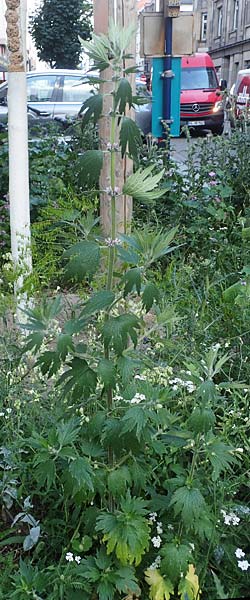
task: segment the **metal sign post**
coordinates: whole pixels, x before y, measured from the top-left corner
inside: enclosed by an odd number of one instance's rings
[[[154,57],[152,63],[153,69],[152,88],[155,92],[153,92],[152,105],[152,135],[157,138],[162,138],[162,122],[164,119],[164,100],[163,89],[164,81],[162,77],[162,73],[164,69],[164,57]],[[170,127],[169,125],[170,136],[177,137],[180,135],[180,98],[181,76],[181,57],[172,57],[172,66],[173,76],[171,86],[170,120]]]
[[[193,33],[194,21],[193,14],[179,13],[179,1],[169,0],[165,6],[165,13],[161,12],[142,12],[140,16],[140,29],[141,33],[140,46],[140,55],[152,59],[153,63],[152,96],[152,132],[155,137],[162,137],[163,133],[162,122],[166,123],[170,129],[170,136],[178,136],[180,127],[180,88],[181,66],[181,56],[190,55],[194,52],[194,37]],[[167,18],[170,18],[172,39],[168,40]]]
[[[164,7],[165,38],[164,57],[164,66],[162,74],[163,82],[163,117],[162,121],[163,131],[163,137],[166,137],[167,133],[167,128],[170,128],[171,124],[171,83],[174,75],[172,69],[172,19],[179,16],[180,8],[180,0],[165,0]]]

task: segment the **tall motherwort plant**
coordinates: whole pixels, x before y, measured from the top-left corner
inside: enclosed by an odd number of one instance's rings
[[[63,418],[55,418],[49,430],[37,431],[27,440],[25,457],[29,456],[28,472],[33,473],[37,483],[36,496],[40,494],[44,517],[38,533],[63,540],[63,548],[56,548],[56,566],[44,564],[44,588],[50,599],[112,600],[120,598],[135,599],[169,600],[171,595],[182,600],[198,600],[200,587],[194,564],[204,580],[212,549],[220,502],[220,477],[235,461],[230,446],[218,441],[214,430],[216,418],[214,410],[219,394],[213,380],[228,357],[217,358],[218,348],[210,352],[202,372],[190,366],[191,381],[183,381],[181,405],[188,406],[184,420],[172,388],[170,369],[165,368],[163,381],[158,371],[154,377],[153,335],[158,330],[161,336],[172,329],[177,318],[151,277],[152,264],[173,250],[172,243],[177,228],[167,232],[142,229],[130,235],[118,235],[116,228],[116,203],[120,193],[130,195],[142,202],[148,202],[163,195],[157,186],[164,173],[154,175],[152,166],[136,171],[125,182],[121,191],[116,189],[115,171],[118,150],[115,133],[118,127],[122,156],[135,155],[139,133],[133,121],[124,113],[135,101],[124,70],[124,59],[130,33],[111,25],[109,36],[94,37],[86,49],[100,72],[108,67],[112,68],[112,88],[111,135],[104,150],[110,154],[110,187],[107,192],[111,210],[111,233],[104,241],[91,233],[64,253],[66,273],[71,280],[85,281],[86,299],[78,302],[68,320],[63,319],[63,306],[59,296],[28,313],[30,335],[25,341],[26,350],[38,355],[36,365],[44,376],[55,379],[56,393],[60,393],[58,412]],[[103,158],[100,150],[84,154],[83,164],[86,180],[100,174]],[[84,103],[83,122],[91,116],[96,120],[101,116],[103,98],[98,94]],[[37,573],[34,568],[29,574],[29,583],[33,577],[35,591]],[[55,502],[61,512],[57,526],[54,512]],[[189,395],[195,393],[195,400],[190,402]],[[105,284],[100,290],[100,283],[105,276]],[[49,514],[54,523],[51,531]]]

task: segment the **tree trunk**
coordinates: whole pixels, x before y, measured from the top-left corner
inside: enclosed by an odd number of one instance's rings
[[[111,19],[116,23],[124,27],[134,22],[136,30],[137,21],[136,0],[95,0],[94,7],[95,33],[108,33],[108,24]],[[128,232],[131,226],[132,214],[132,197],[121,195],[117,197],[116,206],[116,232]],[[126,179],[132,173],[133,167],[133,162],[128,158],[122,159],[120,153],[116,154],[116,186],[121,190]],[[109,236],[111,232],[111,218],[110,197],[103,191],[100,198],[100,210],[101,222],[104,235]],[[100,142],[102,150],[106,150],[106,145],[110,138],[110,117],[104,116],[99,123]],[[104,153],[104,164],[101,175],[100,181],[101,191],[110,186],[110,153]],[[111,96],[104,96],[104,115],[108,115],[111,107]],[[127,52],[133,55],[134,59],[136,54],[136,33]],[[103,94],[107,94],[111,88],[111,84],[104,83],[101,90]],[[135,86],[135,79],[134,75],[130,75],[130,82],[134,91]],[[110,79],[110,74],[108,70],[104,72],[104,78]],[[126,60],[126,68],[130,63],[134,64],[133,60]]]
[[[32,270],[31,247],[30,222],[29,187],[28,150],[27,92],[26,87],[26,27],[25,22],[27,6],[27,0],[6,0],[7,42],[9,54],[8,77],[8,128],[9,150],[9,191],[10,209],[11,247],[13,264],[17,274],[15,286],[15,291],[17,302],[18,320],[20,316],[20,310],[26,306],[26,296],[22,289],[26,277]]]

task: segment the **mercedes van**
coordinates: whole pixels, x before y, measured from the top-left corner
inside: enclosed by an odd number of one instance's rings
[[[182,58],[181,82],[181,126],[187,125],[190,129],[209,129],[215,133],[222,133],[224,118],[224,113],[220,91],[226,88],[226,82],[222,82],[221,87],[219,84],[214,64],[210,56],[206,53],[197,53],[190,56],[186,56]]]

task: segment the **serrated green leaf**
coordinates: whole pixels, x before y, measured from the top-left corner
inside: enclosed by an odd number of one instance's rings
[[[117,363],[117,366],[121,376],[123,385],[127,385],[130,382],[134,375],[135,370],[138,365],[138,361],[136,361],[126,356],[119,356]]]
[[[237,459],[233,456],[232,452],[233,448],[220,440],[214,439],[212,443],[210,442],[207,446],[207,455],[213,467],[212,480],[215,481],[219,478],[221,472],[225,471],[230,469],[231,465],[237,463]]]
[[[61,365],[61,361],[60,357],[57,352],[50,351],[46,351],[39,356],[34,366],[38,366],[41,370],[42,374],[47,376],[49,378],[53,376],[53,375],[57,373]]]
[[[124,278],[125,283],[124,292],[124,297],[125,297],[135,288],[138,294],[139,295],[140,295],[141,287],[141,269],[139,268],[132,268],[125,273]]]
[[[148,312],[151,308],[154,302],[154,301],[158,304],[160,295],[159,290],[155,284],[151,282],[148,282],[143,290],[142,299],[143,308]]]
[[[228,593],[227,595],[222,584],[218,576],[212,571],[211,570],[214,581],[216,592],[216,598],[219,600],[226,600],[228,597]]]
[[[132,265],[136,265],[138,264],[140,259],[138,254],[137,254],[129,249],[130,250],[123,248],[121,245],[118,249],[117,254],[118,254],[118,258],[122,260],[122,262],[127,263]]]
[[[106,388],[114,388],[116,384],[116,371],[114,363],[110,362],[112,361],[104,358],[100,360],[97,370],[97,372],[100,377]]]
[[[90,278],[94,275],[98,268],[100,260],[100,250],[99,245],[91,241],[85,240],[75,244],[63,254],[65,258],[69,258],[69,262],[66,268],[66,277],[74,280],[81,281],[87,274]]]
[[[170,502],[170,505],[173,505],[175,515],[181,515],[184,523],[187,528],[192,528],[195,521],[206,509],[206,502],[199,489],[194,488],[190,488],[186,486],[183,486],[175,491]]]
[[[80,426],[79,419],[73,418],[68,421],[64,422],[65,421],[62,421],[58,424],[56,429],[57,431],[57,436],[58,442],[61,447],[66,446],[74,442],[77,438],[80,430]]]
[[[57,352],[60,358],[60,359],[65,360],[66,357],[68,353],[73,352],[74,348],[74,344],[71,335],[64,333],[63,333],[58,336],[57,341]]]
[[[114,497],[125,496],[127,489],[131,483],[131,477],[129,469],[124,465],[110,472],[108,476],[107,482],[109,491],[111,492]]]
[[[136,124],[131,118],[127,117],[123,117],[122,119],[119,136],[120,141],[122,158],[123,158],[127,150],[130,156],[135,160],[138,156],[138,150],[142,143],[142,139],[140,130]],[[125,184],[123,187],[123,193],[131,196],[134,195],[130,193],[131,185],[130,187]]]
[[[178,595],[180,596],[180,600],[199,600],[200,597],[199,592],[199,584],[198,577],[195,573],[194,565],[190,564],[189,565],[188,571],[185,578],[181,578],[178,588]]]
[[[91,296],[89,300],[86,303],[83,309],[80,314],[80,317],[87,318],[93,314],[107,308],[111,305],[115,298],[114,292],[106,290],[102,290],[104,291],[97,292]]]
[[[148,522],[144,516],[146,512],[146,502],[139,498],[130,498],[128,495],[127,498],[122,500],[120,510],[113,513],[104,513],[98,516],[97,521],[96,530],[104,533],[103,539],[107,544],[107,553],[109,554],[114,551],[118,559],[122,565],[131,564],[135,563],[136,567],[140,563],[143,555],[149,546],[150,530]]]
[[[113,600],[115,588],[114,587],[114,583],[109,580],[111,576],[106,576],[106,579],[101,580],[98,584],[97,587],[98,597],[103,599],[101,600]]]
[[[79,166],[79,176],[80,184],[83,186],[87,184],[91,186],[97,183],[99,179],[103,164],[103,152],[100,150],[86,150],[81,157],[78,162]]]
[[[149,417],[148,412],[143,407],[134,405],[136,406],[131,406],[125,414],[122,419],[122,431],[123,433],[135,431],[137,439],[140,441],[143,431],[147,424]]]
[[[97,35],[93,32],[91,41],[87,41],[80,38],[81,43],[84,50],[91,60],[91,63],[93,63],[92,69],[100,70],[101,71],[109,67],[109,63],[108,52],[110,45],[109,41],[107,36],[101,35]]]
[[[137,332],[136,330],[140,329],[140,322],[138,318],[134,315],[127,313],[125,313],[117,317],[112,317],[104,324],[103,331],[104,346],[107,350],[112,344],[117,355],[121,355],[123,351],[127,346],[130,337],[135,347],[137,342]]]
[[[73,398],[78,398],[82,396],[86,398],[90,395],[89,394],[95,390],[97,381],[97,376],[95,372],[90,368],[85,360],[78,357],[75,357],[68,365],[69,369],[62,374],[57,383],[58,386],[63,386],[63,391],[64,395],[71,394]]]
[[[79,457],[72,461],[69,467],[69,471],[71,475],[76,481],[78,489],[82,488],[86,488],[92,491],[94,490],[93,481],[93,472],[91,467],[88,461],[85,457]]]
[[[26,338],[26,342],[24,347],[23,350],[23,354],[32,350],[36,353],[37,353],[41,346],[43,342],[44,338],[44,333],[41,333],[37,332],[32,334],[31,334]]]
[[[155,569],[149,569],[145,571],[145,579],[148,584],[150,588],[149,596],[150,600],[170,600],[170,594],[174,594],[174,590],[172,582],[161,575],[159,570]]]
[[[147,203],[159,198],[165,194],[165,190],[161,190],[157,187],[162,178],[164,173],[164,168],[158,173],[152,176],[153,164],[143,169],[139,169],[134,173],[128,177],[123,187],[123,194],[131,196],[135,199],[143,203]]]
[[[134,569],[128,566],[124,566],[116,570],[115,577],[115,581],[116,589],[121,593],[125,593],[127,594],[132,592],[137,595],[141,594],[140,593],[140,589],[137,583],[135,574]]]
[[[162,546],[161,553],[163,560],[161,567],[162,572],[168,576],[172,582],[177,583],[181,575],[181,573],[186,574],[188,567],[188,563],[190,559],[190,546],[183,544],[167,543]]]
[[[94,94],[86,100],[80,109],[79,114],[82,115],[82,127],[86,126],[92,118],[95,125],[102,114],[103,106],[103,98],[102,94]]]
[[[215,421],[215,415],[210,408],[205,408],[195,407],[193,411],[188,420],[188,426],[196,433],[206,433],[213,428]]]
[[[49,459],[39,463],[35,468],[35,476],[40,486],[43,487],[46,483],[47,481],[47,490],[49,490],[54,482],[55,480],[56,472],[55,465],[54,461],[53,461]]]
[[[128,79],[124,78],[121,78],[119,82],[118,88],[116,93],[115,96],[115,110],[119,109],[117,110],[121,114],[125,114],[126,107],[127,103],[129,108],[130,109],[132,105],[132,89]]]
[[[44,299],[41,305],[35,307],[31,309],[27,309],[23,311],[28,318],[28,323],[20,324],[21,328],[28,330],[40,332],[46,330],[50,321],[54,319],[60,312],[62,308],[61,296],[58,295],[50,300]]]

